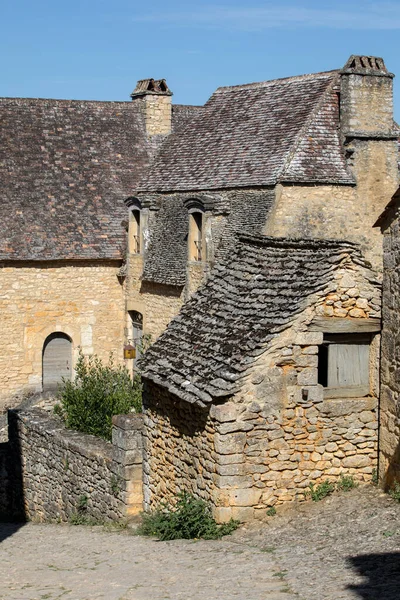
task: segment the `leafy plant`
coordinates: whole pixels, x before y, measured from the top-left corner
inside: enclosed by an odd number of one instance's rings
[[[80,350],[76,368],[76,376],[73,382],[64,380],[58,394],[58,403],[54,410],[63,420],[68,428],[92,434],[111,441],[112,423],[112,416],[118,414],[124,414],[134,410],[141,413],[141,399],[142,387],[140,375],[136,375],[132,383],[128,372],[122,365],[115,366],[111,353],[108,364],[104,365],[100,358],[95,355],[85,358]]]
[[[336,485],[337,490],[346,492],[358,487],[358,482],[355,481],[353,476],[351,475],[344,475],[342,474]]]
[[[372,473],[371,480],[374,485],[378,485],[379,480],[378,477],[378,472],[376,468],[373,468]]]
[[[209,539],[218,539],[233,532],[238,526],[239,522],[232,519],[227,523],[218,525],[212,516],[210,508],[206,502],[186,492],[182,492],[177,496],[177,500],[175,505],[164,503],[157,509],[150,513],[143,515],[143,521],[137,532],[141,535],[156,536],[163,541],[177,539],[194,539],[198,538]]]
[[[310,490],[308,493],[313,501],[317,502],[321,500],[331,494],[332,494],[335,489],[335,487],[333,483],[327,480],[315,487],[312,482],[309,486]]]
[[[269,516],[274,516],[276,515],[276,511],[275,507],[271,506],[273,507],[271,507],[266,511],[266,515]]]
[[[117,496],[120,492],[122,488],[122,486],[123,480],[121,476],[114,474],[111,476],[110,483],[110,488],[114,496]]]
[[[395,482],[394,486],[390,491],[389,489],[389,494],[395,501],[400,502],[400,484],[399,482]]]

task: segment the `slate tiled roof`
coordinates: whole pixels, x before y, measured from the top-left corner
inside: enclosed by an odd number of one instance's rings
[[[160,209],[156,214],[154,224],[150,231],[150,242],[146,257],[142,278],[144,280],[168,285],[183,286],[186,281],[187,251],[187,237],[189,225],[188,211],[184,206],[182,198],[171,196],[162,203]]]
[[[139,190],[170,191],[200,190],[273,185],[280,181],[316,181],[338,183],[355,183],[347,168],[338,137],[338,97],[334,89],[338,82],[339,72],[334,71],[253,84],[217,89],[202,110],[195,111],[191,121],[168,138],[157,155],[150,171],[139,183]]]
[[[355,253],[359,258],[359,251],[353,243],[328,240],[292,240],[259,236],[241,236],[232,256],[216,265],[209,279],[183,307],[179,314],[146,353],[141,362],[142,376],[164,387],[186,401],[204,406],[219,398],[231,395],[240,387],[240,381],[256,357],[264,351],[269,341],[280,331],[289,325],[294,316],[304,309],[308,295],[324,288],[333,276],[333,272],[345,257]]]
[[[204,106],[192,105],[182,105],[172,104],[172,131],[175,132],[179,131],[186,125],[191,122],[195,115],[199,114],[200,112],[204,110]]]
[[[0,221],[1,225],[0,244],[0,259],[20,260],[93,259],[121,259],[124,247],[126,232],[120,222],[128,220],[124,200],[136,186],[139,175],[147,165],[149,151],[145,136],[144,123],[137,105],[131,102],[109,102],[2,98],[0,102]]]

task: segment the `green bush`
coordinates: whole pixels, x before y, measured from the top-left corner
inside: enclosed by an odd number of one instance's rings
[[[123,366],[115,366],[111,354],[108,364],[104,365],[100,358],[95,355],[85,358],[80,350],[76,368],[76,376],[74,381],[64,381],[58,392],[58,403],[54,410],[63,420],[68,428],[92,434],[111,441],[112,423],[112,415],[125,414],[132,411],[141,412],[141,396],[142,388],[140,376],[136,376],[132,382],[128,372]]]
[[[209,507],[205,501],[195,498],[193,495],[183,492],[178,495],[176,504],[172,506],[166,503],[162,504],[160,508],[150,513],[143,515],[143,520],[141,525],[136,532],[141,535],[156,536],[163,541],[177,539],[218,539],[233,532],[238,526],[239,522],[232,519],[227,523],[218,525],[213,518]]]

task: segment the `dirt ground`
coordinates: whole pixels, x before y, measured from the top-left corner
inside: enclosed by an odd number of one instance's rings
[[[229,600],[400,600],[400,505],[372,485],[332,496],[317,503],[309,502],[288,508],[269,518],[266,523],[243,526],[232,535],[220,541],[184,541],[162,542],[137,536],[132,529],[119,531],[97,527],[34,524],[18,525],[0,524],[0,600],[98,600]]]

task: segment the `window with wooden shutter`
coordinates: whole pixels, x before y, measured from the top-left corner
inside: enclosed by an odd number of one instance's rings
[[[369,334],[325,334],[323,344],[319,350],[319,360],[318,369],[319,383],[325,387],[325,397],[356,397],[368,395],[370,391],[369,354],[371,338]]]

